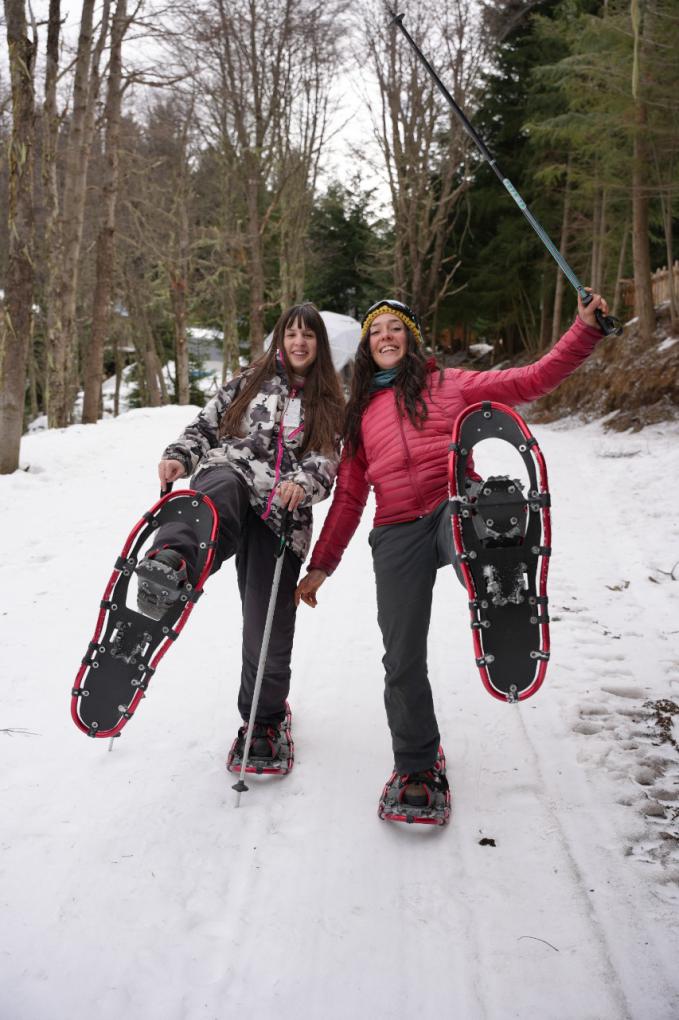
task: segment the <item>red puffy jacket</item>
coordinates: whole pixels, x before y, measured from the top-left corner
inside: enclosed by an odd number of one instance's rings
[[[338,473],[332,504],[312,553],[309,569],[320,569],[329,574],[334,571],[361,518],[370,488],[374,488],[377,506],[374,526],[410,521],[430,513],[448,496],[448,448],[454,420],[465,407],[483,400],[497,401],[512,406],[531,401],[550,392],[584,361],[602,338],[601,332],[577,318],[575,322],[547,354],[530,366],[495,371],[445,370],[443,380],[431,379],[431,397],[425,397],[429,413],[423,427],[418,429],[399,413],[393,388],[379,390],[373,394],[362,418],[360,446],[353,458],[343,454]]]

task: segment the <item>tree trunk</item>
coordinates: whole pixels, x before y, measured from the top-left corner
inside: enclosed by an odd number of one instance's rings
[[[604,284],[606,264],[606,239],[607,221],[606,217],[607,211],[607,189],[603,187],[600,206],[599,227],[599,241],[595,277],[597,285],[591,284],[595,292],[601,293]]]
[[[165,390],[161,364],[156,351],[154,338],[150,327],[144,316],[141,340],[134,343],[143,364],[146,399],[148,406],[158,407],[167,403],[167,394]]]
[[[175,347],[176,400],[178,404],[186,406],[189,402],[189,367],[187,333],[187,318],[186,281],[182,274],[173,271],[170,277],[170,292],[174,319]]]
[[[550,346],[551,324],[548,308],[550,296],[550,287],[551,273],[549,272],[550,262],[549,256],[544,256],[543,265],[541,288],[540,309],[539,350],[544,350]]]
[[[626,225],[621,243],[618,262],[616,282],[613,302],[611,311],[613,315],[617,317],[620,312],[620,308],[622,293],[622,281],[626,257],[626,251],[630,230],[629,225]]]
[[[95,118],[95,110],[99,87],[99,65],[107,33],[110,0],[104,0],[101,26],[96,46],[92,49],[94,0],[83,0],[82,14],[75,69],[71,125],[66,151],[63,208],[60,225],[61,239],[58,287],[60,298],[60,333],[50,338],[48,397],[49,426],[64,427],[71,421],[76,346],[76,304],[79,261],[83,227],[87,172]]]
[[[11,81],[12,125],[8,157],[9,187],[8,191],[7,232],[9,242],[3,334],[0,338],[0,473],[10,473],[18,468],[21,437],[23,430],[26,386],[26,361],[31,339],[34,278],[33,233],[32,155],[35,130],[34,75],[37,40],[29,38],[24,0],[5,0],[4,5]]]
[[[162,365],[156,349],[155,339],[141,295],[146,294],[146,289],[144,278],[123,269],[126,299],[130,314],[130,325],[134,340],[134,344],[144,368],[145,390],[149,405],[153,407],[164,405],[169,402],[162,372]]]
[[[127,0],[118,0],[112,24],[108,84],[105,114],[105,169],[102,190],[104,217],[97,239],[96,256],[96,281],[94,295],[90,341],[85,360],[84,398],[82,419],[84,423],[95,423],[101,414],[101,391],[104,346],[109,327],[111,298],[113,286],[115,251],[115,234],[119,171],[119,153],[122,95],[122,42],[129,23],[127,19]]]
[[[633,169],[633,190],[632,194],[633,212],[632,238],[633,248],[635,294],[635,310],[639,320],[639,326],[642,336],[650,343],[656,324],[652,290],[649,236],[649,200],[646,188],[649,177],[649,163],[647,151],[646,126],[646,107],[642,100],[638,100],[636,106],[636,128],[634,138]]]
[[[155,364],[157,368],[157,377],[161,398],[161,405],[164,406],[170,402],[164,371],[165,367],[161,359],[158,354],[158,349],[153,334],[149,329],[149,338],[153,348],[153,355],[155,358]]]
[[[594,193],[594,203],[592,219],[592,229],[590,258],[589,277],[587,284],[591,287],[593,291],[598,292],[599,288],[597,277],[599,262],[599,254],[601,231],[601,221],[602,193],[597,181]]]
[[[561,269],[557,267],[555,282],[554,300],[552,316],[551,337],[552,344],[556,343],[561,335],[563,311],[563,300],[565,284],[565,277]],[[559,250],[562,257],[567,260],[570,225],[571,191],[570,186],[570,166],[571,160],[569,156],[565,188],[561,230],[560,246]]]
[[[32,344],[29,344],[27,360],[28,392],[28,408],[29,422],[35,420],[39,414],[39,410],[37,390],[37,372],[35,351]]]
[[[660,194],[665,240],[668,271],[668,291],[670,306],[670,326],[673,336],[679,329],[679,314],[677,304],[676,288],[674,274],[674,258],[672,232],[672,194],[670,190],[665,194]]]
[[[60,0],[50,0],[46,54],[45,87],[43,110],[42,176],[45,208],[45,230],[44,239],[45,261],[45,350],[46,358],[44,399],[47,410],[50,402],[51,367],[61,332],[61,314],[59,281],[62,249],[59,216],[59,185],[57,155],[59,127],[59,116],[57,106],[57,86],[59,70],[59,50],[61,19]]]
[[[251,359],[259,356],[263,350],[264,328],[264,274],[259,202],[259,183],[256,169],[251,166],[247,197],[248,217],[248,243],[250,290],[250,326],[249,333],[250,339]]]
[[[237,312],[236,291],[233,273],[227,273],[222,293],[223,307],[223,349],[222,382],[223,384],[230,375],[235,375],[239,369],[239,342],[237,326]]]
[[[114,340],[115,374],[114,405],[114,417],[118,416],[120,412],[120,395],[123,367],[123,360],[121,356],[119,338],[116,333]]]

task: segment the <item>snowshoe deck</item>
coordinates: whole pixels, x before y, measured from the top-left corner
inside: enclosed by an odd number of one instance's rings
[[[443,750],[440,746],[434,771],[441,777],[437,783],[425,788],[427,803],[415,805],[405,802],[405,796],[408,777],[394,770],[385,785],[378,806],[378,817],[383,820],[409,824],[444,825],[449,819],[451,812],[451,795],[446,775],[446,764]]]
[[[148,511],[134,527],[125,544],[104,593],[94,634],[83,659],[72,690],[71,712],[75,724],[90,737],[116,737],[137,709],[160,660],[179,635],[203,589],[203,585],[210,572],[218,526],[218,513],[208,496],[189,490],[179,490],[165,496]],[[128,588],[143,546],[162,524],[178,519],[191,520],[199,538],[199,557],[196,566],[198,580],[194,588],[188,584],[178,600],[159,621],[149,618],[127,604]]]
[[[288,773],[292,770],[294,763],[294,743],[292,737],[291,726],[292,720],[290,707],[286,702],[286,711],[285,720],[277,727],[269,727],[272,731],[269,738],[272,754],[258,757],[251,746],[247,765],[245,770],[246,774],[269,775],[283,775]],[[229,772],[235,773],[240,772],[242,765],[242,758],[239,752],[239,735],[233,742],[227,758],[226,767]]]
[[[518,412],[501,404],[486,402],[468,407],[457,419],[453,432],[449,462],[449,484],[455,549],[468,593],[475,656],[483,684],[492,696],[512,703],[535,694],[544,680],[550,650],[547,587],[548,562],[551,551],[550,500],[545,462],[536,440]],[[488,477],[475,495],[467,494],[467,468],[475,445],[488,437],[503,439],[515,448],[523,460],[529,479],[529,492],[524,495],[522,483],[505,476]]]

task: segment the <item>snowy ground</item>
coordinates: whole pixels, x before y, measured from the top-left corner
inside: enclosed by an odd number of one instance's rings
[[[226,1020],[238,1016],[272,1016],[282,1020],[403,1020],[417,1014],[473,1020],[674,1020],[678,1017],[679,793],[679,640],[679,545],[679,430],[676,426],[623,436],[570,422],[536,430],[549,464],[555,510],[551,594],[553,657],[543,691],[516,709],[496,702],[484,692],[474,665],[463,591],[450,571],[439,574],[430,642],[430,669],[454,793],[453,818],[444,830],[382,824],[375,816],[377,797],[392,763],[381,694],[381,655],[365,520],[338,572],[321,591],[318,610],[300,609],[292,696],[297,762],[289,778],[255,781],[236,812],[224,758],[238,722],[235,703],[239,658],[239,607],[232,565],[216,577],[113,752],[75,729],[69,715],[69,689],[91,634],[105,581],[127,531],[156,496],[155,465],[159,452],[187,421],[187,410],[133,411],[116,420],[33,435],[23,443],[23,471],[0,479],[3,537],[0,625],[3,673],[0,725],[2,832],[0,839],[0,1017],[5,1020]]]

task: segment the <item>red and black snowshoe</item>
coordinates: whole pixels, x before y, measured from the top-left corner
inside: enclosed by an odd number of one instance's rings
[[[455,422],[449,456],[449,488],[455,549],[468,593],[474,651],[482,682],[492,696],[511,703],[526,699],[538,690],[544,679],[550,652],[547,581],[551,542],[550,499],[545,461],[536,440],[519,414],[509,407],[493,402],[483,402],[467,408]],[[519,480],[499,475],[486,478],[473,493],[469,487],[469,467],[475,445],[488,438],[501,439],[513,446],[523,460],[530,482],[527,494]]]
[[[294,744],[291,731],[291,712],[290,707],[286,701],[286,712],[284,720],[277,724],[255,723],[245,771],[247,774],[270,775],[284,775],[292,770],[294,763]],[[231,772],[241,772],[248,725],[241,726],[229,752],[226,763],[227,770]]]
[[[117,736],[136,710],[161,659],[183,629],[194,606],[201,595],[213,561],[218,525],[217,510],[209,497],[191,490],[179,490],[163,496],[136,524],[124,545],[105,590],[94,634],[76,677],[72,692],[71,711],[74,722],[88,736],[100,738]],[[196,532],[199,546],[195,586],[186,581],[176,593],[176,598],[159,619],[153,619],[128,605],[128,586],[142,558],[140,551],[161,525],[171,521],[189,522]]]
[[[432,769],[420,772],[405,774],[394,771],[385,784],[378,806],[378,817],[384,820],[414,824],[443,825],[448,821],[451,811],[451,794],[446,775],[446,763],[442,747],[439,747],[437,759]]]

